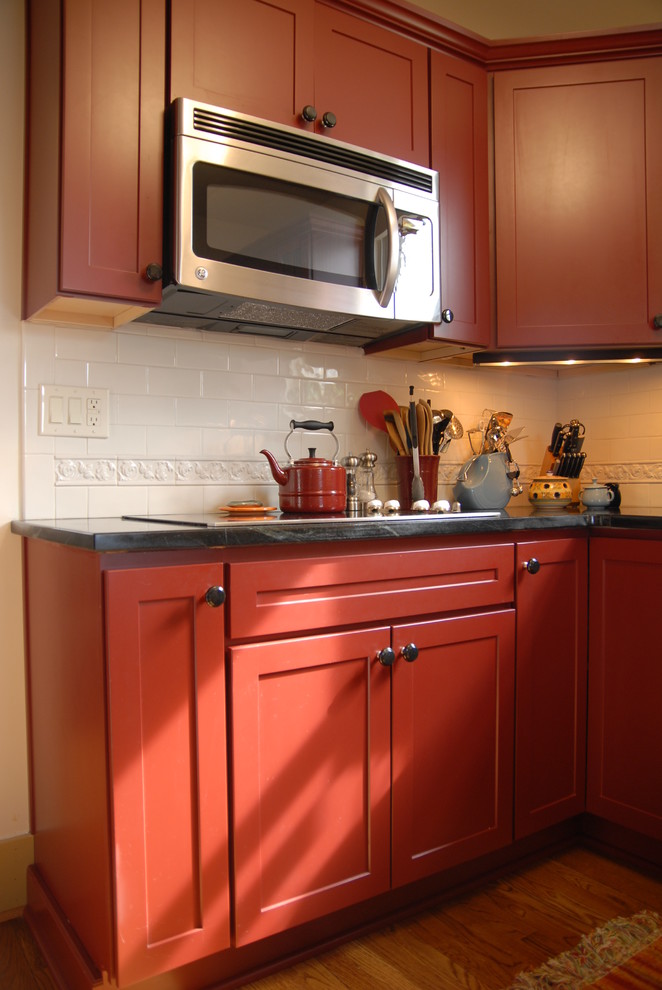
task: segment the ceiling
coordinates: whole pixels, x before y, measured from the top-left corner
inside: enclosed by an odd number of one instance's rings
[[[458,25],[488,40],[498,40],[596,32],[641,27],[662,28],[662,0],[413,0],[413,5],[436,14],[445,21]]]

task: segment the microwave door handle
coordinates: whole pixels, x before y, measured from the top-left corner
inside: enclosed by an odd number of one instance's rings
[[[385,309],[391,301],[395,287],[399,268],[399,256],[400,250],[398,220],[396,210],[392,199],[386,189],[380,187],[377,194],[377,200],[385,209],[387,221],[388,241],[388,262],[385,283],[378,297],[378,304]]]

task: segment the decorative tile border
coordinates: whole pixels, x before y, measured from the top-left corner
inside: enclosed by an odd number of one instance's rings
[[[267,484],[272,478],[268,464],[259,462],[242,462],[210,460],[140,459],[71,459],[55,460],[55,486],[102,486],[187,485],[253,483]]]
[[[70,458],[55,460],[55,483],[56,487],[73,486],[114,486],[236,484],[268,484],[273,480],[268,464],[261,462],[207,460],[147,459],[88,459]],[[622,464],[591,463],[583,476],[626,483],[643,484],[662,480],[662,462],[653,462]],[[397,469],[393,460],[376,466],[375,477],[377,484],[397,484]],[[461,462],[441,461],[438,481],[442,485],[454,485]],[[539,465],[520,465],[520,482],[527,484],[540,473]]]

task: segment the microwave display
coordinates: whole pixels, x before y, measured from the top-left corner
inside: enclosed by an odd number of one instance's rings
[[[384,285],[388,260],[388,235],[386,211],[379,202],[369,202],[330,191],[198,161],[193,167],[193,250],[198,257],[250,269],[292,276],[313,281],[380,291]]]

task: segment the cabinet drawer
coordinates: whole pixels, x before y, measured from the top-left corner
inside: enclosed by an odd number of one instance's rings
[[[251,638],[368,623],[412,616],[431,615],[510,602],[514,597],[514,553],[512,544],[500,544],[391,552],[299,559],[276,559],[230,564],[228,570],[228,599],[227,612],[230,636],[234,639]]]

